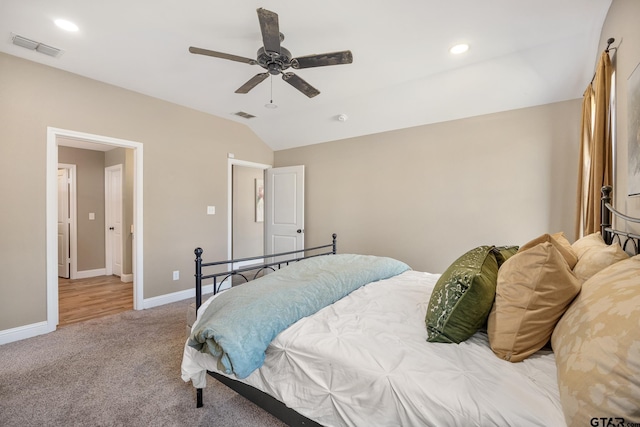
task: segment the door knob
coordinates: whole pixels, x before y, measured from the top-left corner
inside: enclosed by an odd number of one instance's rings
[[[301,232],[302,234],[302,229],[299,229],[295,231],[300,234]]]
[[[109,227],[109,230],[114,230],[114,227]]]

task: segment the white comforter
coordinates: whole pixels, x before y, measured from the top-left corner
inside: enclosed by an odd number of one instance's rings
[[[439,275],[409,271],[389,279],[372,283],[357,290],[341,300],[309,317],[302,319],[278,335],[268,348],[265,364],[242,381],[269,394],[307,417],[328,426],[564,426],[565,422],[560,404],[554,358],[551,352],[540,351],[523,362],[514,364],[497,358],[490,350],[486,334],[480,332],[461,344],[428,343],[424,319],[431,292]],[[198,387],[205,386],[206,370],[216,371],[217,360],[186,345],[182,366],[182,378]]]

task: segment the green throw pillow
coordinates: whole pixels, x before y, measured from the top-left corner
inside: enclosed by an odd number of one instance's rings
[[[469,338],[485,324],[492,307],[495,297],[498,267],[495,246],[481,246],[467,252],[455,261],[442,275],[437,282],[431,295],[425,320],[426,324],[429,342],[459,343]]]
[[[514,255],[518,252],[519,246],[502,246],[494,248],[494,253],[495,253],[499,268],[508,258]]]

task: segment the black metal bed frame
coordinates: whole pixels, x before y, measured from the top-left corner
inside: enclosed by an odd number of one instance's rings
[[[199,247],[194,250],[195,256],[196,310],[202,305],[202,281],[213,279],[213,294],[217,294],[225,280],[234,276],[240,276],[248,283],[248,277],[242,273],[254,272],[253,279],[257,278],[260,274],[267,270],[274,271],[295,262],[305,259],[320,256],[337,254],[337,234],[334,233],[330,244],[267,255],[212,262],[202,262],[203,250]],[[291,426],[320,426],[320,424],[303,416],[271,396],[255,388],[215,372],[207,371],[208,374],[286,423]],[[232,269],[204,275],[203,269],[222,266],[223,265],[230,265]],[[203,390],[199,387],[196,391],[197,408],[203,407]],[[264,261],[236,269],[232,268],[236,263],[248,261]]]
[[[611,204],[612,198],[611,199],[612,186],[604,186],[601,190],[602,195],[601,200],[601,233],[603,238],[607,244],[611,244],[616,240],[622,248],[626,251],[636,255],[640,253],[640,235],[629,232],[614,229],[612,225],[612,218],[616,217],[622,220],[640,224],[640,218],[634,218],[626,215],[616,210]],[[627,247],[631,244],[631,248]]]
[[[204,263],[202,259],[203,250],[199,248],[195,249],[196,279],[196,309],[202,304],[202,282],[209,279],[213,279],[213,290],[214,294],[218,292],[221,285],[227,278],[238,275],[248,282],[249,280],[243,273],[257,271],[254,275],[253,280],[265,269],[274,270],[306,258],[317,256],[336,254],[336,234],[333,234],[331,244],[282,253],[231,260]],[[208,374],[284,422],[291,426],[307,426],[322,427],[318,423],[303,416],[271,396],[253,387],[215,372],[207,371]],[[613,244],[616,240],[624,250],[636,254],[640,253],[640,235],[612,228],[612,217],[635,223],[640,223],[640,219],[630,217],[619,212],[611,204],[612,186],[606,186],[601,189],[601,235],[607,244]],[[234,263],[258,260],[279,258],[285,256],[293,257],[282,260],[259,263],[242,268],[232,269],[222,272],[204,275],[203,268],[219,266],[229,264],[233,267]],[[197,389],[197,407],[203,407],[202,389]],[[332,250],[325,252],[313,253],[328,248]],[[218,283],[220,276],[224,278]],[[295,256],[302,253],[304,256]]]

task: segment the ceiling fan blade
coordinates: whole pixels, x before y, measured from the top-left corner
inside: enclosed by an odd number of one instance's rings
[[[292,67],[295,69],[301,69],[315,67],[335,65],[348,64],[353,62],[352,52],[349,50],[336,52],[304,56],[292,59]]]
[[[194,53],[192,54],[197,54],[215,57],[235,61],[245,63],[252,65],[257,64],[257,61],[253,59],[238,56],[209,50],[195,47],[189,47],[189,52]]]
[[[269,75],[268,71],[264,73],[259,73],[253,77],[242,86],[235,91],[235,93],[244,94],[248,93],[252,89],[267,78]]]
[[[312,98],[321,93],[319,91],[310,85],[304,80],[295,74],[290,72],[286,73],[282,73],[282,77],[284,81],[285,81],[300,91],[308,97]]]
[[[260,24],[262,35],[264,48],[267,53],[271,52],[280,53],[280,36],[278,16],[277,14],[263,8],[258,8],[257,12]]]

